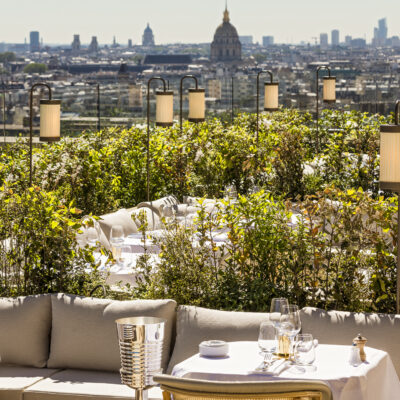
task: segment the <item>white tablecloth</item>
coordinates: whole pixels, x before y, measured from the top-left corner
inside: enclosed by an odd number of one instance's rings
[[[283,370],[281,374],[275,377],[251,373],[262,362],[257,342],[231,342],[229,356],[225,358],[206,358],[195,355],[175,366],[172,372],[174,376],[198,379],[221,381],[250,381],[254,380],[261,381],[281,379],[320,380],[325,381],[331,388],[334,400],[391,400],[400,399],[400,383],[393,364],[388,354],[383,351],[366,347],[367,362],[355,367],[348,363],[350,351],[350,346],[327,345],[318,345],[316,351],[315,372],[308,368],[304,374],[294,374],[290,368]]]

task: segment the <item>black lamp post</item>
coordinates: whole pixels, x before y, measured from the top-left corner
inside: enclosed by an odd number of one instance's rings
[[[100,102],[100,86],[97,82],[96,84],[97,100],[97,131],[100,131],[101,129],[101,119]]]
[[[41,86],[47,88],[48,92],[48,100],[40,100],[40,134],[39,141],[51,142],[60,140],[60,110],[61,100],[52,100],[52,94],[51,87],[45,83],[35,83],[30,90],[30,148],[29,146],[30,154],[30,187],[32,184],[32,153],[33,131],[33,97],[34,89]]]
[[[256,108],[257,119],[256,124],[256,141],[258,144],[259,136],[259,102],[260,82],[260,78],[261,74],[266,73],[270,76],[270,82],[264,82],[264,111],[276,111],[279,109],[278,102],[278,93],[279,95],[278,86],[279,85],[277,82],[273,82],[273,73],[268,70],[263,70],[257,73],[257,85]]]
[[[319,74],[320,70],[325,69],[328,71],[328,76],[323,78],[323,102],[328,103],[336,103],[336,77],[331,76],[331,70],[328,66],[324,65],[318,67],[316,71],[316,125],[317,147],[318,153],[320,149],[319,130]]]
[[[231,123],[233,123],[234,119],[234,77],[232,74],[231,81]]]
[[[147,153],[147,161],[146,165],[147,173],[147,201],[150,201],[150,86],[152,81],[158,80],[163,83],[163,91],[156,91],[156,126],[167,127],[172,126],[173,122],[173,91],[167,90],[166,82],[163,78],[159,77],[153,77],[148,80],[147,87],[147,141],[146,145]]]
[[[398,194],[398,221],[397,244],[397,271],[396,304],[396,313],[400,314],[400,124],[399,120],[400,104],[400,100],[397,100],[395,108],[395,125],[381,125],[380,130],[380,189],[392,191]]]
[[[2,78],[2,83],[3,101],[3,130],[4,144],[6,141],[6,86],[4,81]]]
[[[189,88],[189,113],[188,120],[195,123],[204,122],[205,118],[205,89],[198,88],[198,80],[195,76],[191,75],[186,75],[181,78],[180,85],[180,130],[182,133],[183,117],[183,83],[185,79],[193,79],[195,82],[195,88]]]

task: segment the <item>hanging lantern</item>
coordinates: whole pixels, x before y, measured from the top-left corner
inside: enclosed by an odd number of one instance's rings
[[[40,100],[40,141],[44,141],[48,142],[60,140],[60,110],[61,100]]]
[[[275,82],[276,83],[270,82],[265,82],[264,85],[264,110],[267,111],[277,111],[279,108],[279,84]]]
[[[156,91],[156,126],[164,127],[173,126],[173,91]]]
[[[400,127],[399,123],[394,125],[382,125],[380,129],[380,188],[383,190],[388,190],[400,192]]]
[[[323,78],[323,101],[327,103],[335,103],[336,101],[336,77],[330,76]]]
[[[205,89],[189,89],[189,110],[188,121],[196,123],[203,122],[205,119]]]

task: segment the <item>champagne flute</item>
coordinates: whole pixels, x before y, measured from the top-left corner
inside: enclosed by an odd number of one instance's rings
[[[263,363],[258,369],[263,371],[267,371],[271,364],[272,355],[276,350],[275,328],[273,323],[270,321],[265,321],[260,324],[260,328],[258,340],[258,344],[261,351],[264,355]]]

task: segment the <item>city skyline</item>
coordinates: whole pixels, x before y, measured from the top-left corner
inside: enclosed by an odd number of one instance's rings
[[[143,32],[148,22],[153,30],[156,44],[179,43],[204,43],[211,42],[215,29],[221,23],[225,0],[204,0],[200,3],[181,0],[149,0],[145,3],[136,1],[128,3],[124,0],[118,0],[111,5],[104,0],[86,0],[82,2],[71,0],[66,5],[60,4],[55,5],[49,0],[39,0],[34,3],[24,0],[17,0],[2,9],[4,23],[0,32],[0,42],[17,43],[29,42],[29,31],[38,31],[45,44],[70,44],[74,34],[79,34],[82,44],[88,44],[93,36],[97,36],[99,44],[111,43],[115,35],[118,43],[127,44],[129,38],[135,44],[140,44]],[[237,28],[239,35],[252,35],[255,42],[261,42],[263,36],[275,36],[275,43],[300,43],[301,41],[314,43],[321,33],[328,33],[337,28],[340,32],[342,42],[345,35],[364,38],[370,43],[378,19],[387,18],[389,37],[400,34],[400,27],[396,29],[396,16],[400,11],[400,3],[395,0],[384,0],[379,4],[372,0],[354,0],[350,2],[343,0],[337,0],[334,6],[328,3],[322,7],[317,0],[298,1],[288,0],[284,3],[268,3],[262,0],[252,0],[244,4],[241,0],[228,0],[228,7],[233,25]],[[62,14],[64,22],[59,20]]]

